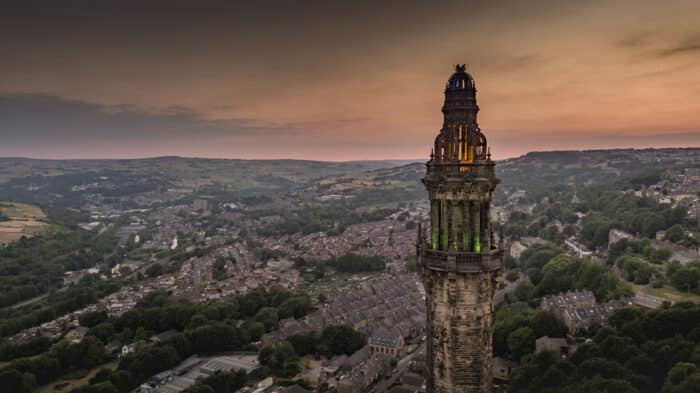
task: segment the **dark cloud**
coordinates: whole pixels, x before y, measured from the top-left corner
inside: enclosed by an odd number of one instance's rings
[[[615,43],[618,47],[631,49],[635,49],[648,46],[651,42],[652,37],[657,33],[653,31],[644,31],[629,35]]]
[[[198,152],[216,151],[219,156],[225,156],[229,145],[231,154],[240,155],[249,152],[251,147],[262,147],[255,154],[264,154],[266,145],[277,140],[277,147],[290,148],[289,140],[301,144],[310,139],[319,146],[333,145],[333,140],[319,140],[312,135],[319,129],[330,130],[339,125],[355,124],[368,121],[368,118],[345,118],[307,122],[274,123],[262,119],[244,118],[209,120],[190,108],[174,106],[160,109],[144,110],[128,104],[118,105],[107,105],[67,99],[48,94],[0,94],[0,156],[14,156],[18,155],[59,157],[117,157],[146,156],[154,154],[170,154],[175,149],[182,155]],[[278,154],[279,150],[269,149],[269,154]]]
[[[490,68],[497,71],[505,72],[509,72],[518,70],[522,70],[543,65],[552,60],[541,53],[534,52],[519,55],[505,56],[496,59],[490,64]]]
[[[505,136],[497,134],[493,135],[490,141],[492,146],[498,146],[503,150],[517,152],[551,150],[577,150],[623,148],[655,148],[700,146],[700,129],[696,130],[642,135],[634,135],[619,133],[612,131],[604,134],[589,132],[574,134],[565,131],[547,133],[545,137],[539,137],[514,135]]]
[[[689,34],[678,42],[665,48],[661,49],[656,52],[659,57],[666,57],[678,55],[689,54],[695,54],[700,53],[700,32],[695,32],[690,34]]]
[[[152,138],[173,138],[190,135],[194,132],[207,134],[225,131],[232,132],[249,132],[261,129],[250,125],[254,121],[243,119],[232,119],[228,121],[207,121],[196,112],[186,107],[171,107],[146,111],[129,104],[107,106],[94,103],[65,99],[55,96],[43,94],[7,94],[0,96],[0,132],[6,141],[18,138],[48,138],[52,136],[59,136],[76,141],[87,141],[99,138],[134,138],[146,136]]]
[[[175,151],[185,156],[189,150],[193,154],[205,154],[209,151],[217,151],[218,155],[226,156],[226,146],[230,146],[232,154],[240,155],[245,152],[243,144],[238,142],[277,137],[287,137],[304,131],[285,125],[276,125],[259,119],[242,119],[208,120],[195,111],[184,107],[170,107],[161,109],[143,110],[130,105],[116,105],[110,106],[80,101],[63,99],[55,96],[42,94],[0,94],[0,132],[1,138],[0,155],[10,156],[87,157],[120,157],[149,156],[156,152],[164,154]]]
[[[686,32],[679,38],[667,33],[661,33],[657,31],[644,31],[629,35],[615,43],[616,47],[632,50],[635,55],[639,55],[638,60],[644,57],[651,58],[661,58],[692,53],[700,51],[700,32],[694,31]]]

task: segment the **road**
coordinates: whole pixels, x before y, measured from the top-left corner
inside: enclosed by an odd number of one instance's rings
[[[397,364],[392,374],[389,378],[383,379],[376,383],[373,388],[371,392],[380,393],[385,392],[387,388],[394,384],[401,375],[408,370],[409,365],[411,360],[416,356],[425,352],[425,343],[422,343],[415,351],[407,355],[397,362]]]

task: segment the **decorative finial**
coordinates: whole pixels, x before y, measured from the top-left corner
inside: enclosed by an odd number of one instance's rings
[[[456,67],[456,71],[457,73],[461,73],[465,72],[466,68],[466,64],[457,64]]]
[[[435,155],[434,157],[434,148],[431,148],[431,152],[430,157],[432,159],[434,159]]]

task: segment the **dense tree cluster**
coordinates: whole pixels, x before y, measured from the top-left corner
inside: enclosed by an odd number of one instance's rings
[[[378,255],[366,256],[353,253],[347,253],[339,257],[328,260],[327,264],[331,266],[338,271],[343,272],[349,272],[354,273],[359,272],[378,271],[382,271],[385,269],[386,265],[384,258]]]
[[[689,230],[682,225],[676,224],[667,229],[664,234],[664,240],[670,241],[687,247],[697,247],[699,243],[696,236],[692,236]]]
[[[200,377],[196,380],[195,384],[184,390],[183,393],[234,393],[244,386],[247,380],[247,376],[245,371],[220,371],[220,370],[205,378]]]
[[[608,300],[632,295],[631,286],[621,280],[606,266],[587,259],[560,254],[543,266],[541,280],[536,284],[535,293],[539,295],[552,294],[574,290],[590,289],[598,301],[603,302]]]
[[[666,229],[685,222],[687,215],[687,210],[683,207],[672,208],[666,205],[662,205],[649,198],[641,198],[623,192],[605,190],[607,191],[599,191],[587,196],[585,205],[589,210],[587,216],[583,218],[581,235],[585,243],[591,247],[603,247],[607,245],[609,231],[613,228],[619,228],[631,233],[650,238],[654,237],[657,231]]]
[[[93,368],[106,360],[104,346],[111,342],[129,343],[136,341],[144,342],[151,335],[170,330],[179,332],[156,344],[146,345],[121,360],[116,371],[103,370],[90,386],[83,388],[85,392],[106,391],[128,392],[154,374],[174,366],[192,354],[245,349],[251,343],[260,339],[265,330],[276,329],[278,318],[302,317],[312,309],[310,300],[307,295],[292,292],[280,287],[273,287],[267,290],[260,289],[226,300],[205,304],[195,304],[171,298],[165,292],[151,292],[136,307],[119,317],[108,318],[101,312],[87,313],[80,318],[90,329],[80,344],[68,344],[64,342],[54,345],[44,354],[31,358],[24,357],[14,360],[0,370],[0,376],[17,379],[19,375],[25,390],[30,391],[34,386],[47,383],[69,372]],[[45,343],[34,343],[26,348],[8,348],[3,350],[13,353],[35,353],[34,345],[40,347]]]
[[[16,358],[32,356],[45,352],[52,344],[51,340],[45,337],[35,337],[17,344],[13,344],[4,340],[0,340],[0,361],[8,361]]]
[[[574,290],[589,289],[594,293],[599,301],[605,301],[615,298],[632,295],[631,287],[620,280],[608,266],[602,265],[585,258],[580,258],[568,255],[560,247],[550,244],[535,244],[523,252],[520,258],[521,267],[527,274],[531,282],[534,286],[533,293],[538,296]]]
[[[579,345],[574,355],[567,359],[561,359],[553,353],[547,351],[523,357],[521,367],[516,369],[511,377],[509,391],[521,393],[556,393],[560,392],[583,393],[658,393],[693,393],[700,385],[700,305],[686,303],[656,310],[645,310],[638,308],[628,308],[617,311],[609,320],[609,326],[599,330],[592,340]]]
[[[74,371],[90,369],[104,362],[106,357],[102,343],[97,338],[87,337],[79,343],[74,344],[64,341],[52,346],[50,350],[38,356],[23,358],[15,360],[0,370],[0,383],[5,378],[16,379],[17,375],[22,375],[22,388],[9,391],[24,392],[30,392],[35,386],[47,383],[63,375]]]
[[[113,203],[124,208],[133,208],[138,206],[123,202],[123,197],[166,188],[171,183],[161,172],[156,175],[136,174],[129,170],[86,170],[79,173],[69,173],[49,176],[37,175],[13,178],[3,183],[3,187],[0,187],[0,200],[9,200],[45,206],[51,206],[64,212],[71,211],[67,208],[78,208],[83,204],[85,194],[101,194],[105,203]],[[87,191],[83,191],[73,188],[77,185],[90,184],[89,183],[98,185]],[[61,195],[60,199],[54,196]]]
[[[677,262],[669,263],[666,274],[669,279],[671,284],[678,290],[686,292],[694,292],[700,295],[700,259],[687,264],[684,266]]]
[[[611,264],[615,263],[616,259],[624,255],[636,256],[640,256],[652,263],[659,264],[668,261],[672,254],[672,251],[666,248],[657,248],[653,247],[648,239],[637,240],[631,239],[622,239],[610,245],[608,253],[608,259]]]
[[[655,248],[651,246],[651,242],[647,239],[639,240],[623,239],[610,246],[608,262],[614,265],[623,275],[629,281],[639,284],[647,284],[651,283],[657,286],[661,286],[665,283],[669,283],[678,290],[686,292],[698,292],[700,288],[700,260],[682,265],[677,260],[666,264],[665,275],[663,268],[657,265],[668,261],[672,254],[668,248]]]
[[[253,216],[279,216],[280,220],[262,227],[258,231],[259,235],[267,236],[299,233],[306,234],[318,232],[325,232],[330,235],[342,234],[348,226],[355,224],[381,220],[392,214],[396,210],[388,209],[377,209],[365,212],[359,212],[345,204],[335,203],[308,205],[301,209],[295,210],[256,210],[247,214]]]
[[[102,280],[96,275],[85,275],[77,285],[69,286],[66,290],[53,292],[45,299],[32,305],[13,309],[9,308],[0,310],[0,336],[7,336],[17,333],[23,329],[38,325],[94,303],[101,298],[116,291],[123,285],[123,281],[116,279]]]
[[[299,357],[294,348],[288,341],[283,341],[275,345],[263,347],[260,351],[259,356],[259,361],[261,365],[265,367],[276,376],[281,377],[291,377],[299,372],[299,365],[298,363]]]
[[[556,337],[564,337],[566,333],[566,327],[557,315],[550,311],[537,310],[527,303],[523,302],[515,302],[501,305],[497,310],[494,319],[494,334],[493,339],[494,351],[497,355],[510,357],[517,359],[534,351],[536,339],[543,336]]]
[[[634,256],[624,255],[615,260],[615,266],[621,273],[626,280],[639,285],[644,285],[649,284],[652,279],[653,278],[661,275],[660,271],[649,264],[649,263],[642,259]]]
[[[534,244],[523,251],[520,257],[520,266],[522,270],[528,274],[533,283],[538,283],[541,279],[543,266],[556,256],[565,253],[564,249],[548,242],[542,244]]]
[[[24,237],[6,247],[0,249],[0,307],[5,307],[42,294],[63,284],[63,275],[65,271],[82,269],[94,266],[97,262],[101,262],[105,254],[111,253],[116,245],[116,240],[109,231],[97,236],[80,229],[71,230],[67,229],[61,229],[46,234],[29,238]]]
[[[325,327],[321,332],[310,332],[291,336],[279,344],[262,348],[259,357],[260,363],[268,368],[274,374],[281,377],[289,377],[295,375],[298,371],[298,362],[299,357],[313,354],[317,354],[329,357],[336,355],[350,355],[367,344],[367,337],[363,334],[346,325],[338,325]]]

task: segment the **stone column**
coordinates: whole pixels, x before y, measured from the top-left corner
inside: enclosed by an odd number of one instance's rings
[[[474,235],[474,245],[473,252],[481,252],[481,229],[480,231],[481,225],[481,204],[478,200],[474,202],[474,221],[472,224],[472,228]]]
[[[440,219],[440,201],[435,199],[431,201],[431,233],[430,235],[431,249],[439,249]]]

